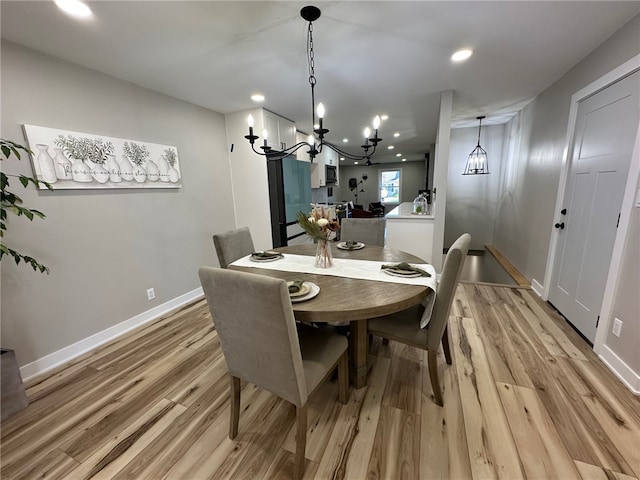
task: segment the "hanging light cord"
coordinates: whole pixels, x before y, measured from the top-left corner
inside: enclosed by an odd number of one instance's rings
[[[479,118],[479,127],[478,138],[477,145],[479,148],[480,144],[480,138],[481,126],[482,118]]]

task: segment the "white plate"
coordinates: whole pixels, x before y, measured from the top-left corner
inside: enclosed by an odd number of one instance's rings
[[[351,251],[352,250],[357,250],[361,249],[365,247],[365,244],[360,242],[356,243],[353,247],[348,247],[346,242],[341,242],[337,244],[337,249],[347,250]]]
[[[295,297],[291,297],[291,302],[296,303],[303,302],[311,299],[317,296],[320,291],[320,287],[312,282],[305,282],[304,285],[308,285],[310,288],[310,292],[306,295]]]
[[[250,260],[256,262],[270,262],[278,260],[283,258],[283,257],[282,253],[280,255],[272,257],[266,258],[255,257],[252,255],[250,256]]]
[[[311,291],[311,288],[308,281],[307,283],[306,280],[301,286],[299,291],[294,293],[289,292],[290,298],[294,298],[306,295]],[[294,282],[292,281],[288,281],[287,284],[288,287],[294,284]]]
[[[421,276],[421,272],[402,273],[400,273],[405,271],[401,271],[390,269],[383,269],[383,270],[386,274],[399,277],[412,278]]]

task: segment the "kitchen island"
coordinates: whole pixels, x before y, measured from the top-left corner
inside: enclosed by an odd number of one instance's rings
[[[434,226],[434,216],[430,214],[413,214],[413,202],[403,202],[385,215],[386,223],[386,235],[385,246],[410,253],[423,259],[428,263],[432,263],[432,257]],[[430,207],[429,213],[433,212],[433,204]]]

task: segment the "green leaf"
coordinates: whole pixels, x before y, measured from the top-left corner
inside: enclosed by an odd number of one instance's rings
[[[33,220],[34,216],[33,212],[31,210],[27,209],[23,209],[23,212],[26,217],[31,221]]]
[[[31,212],[39,217],[43,219],[47,216],[46,215],[38,210],[32,209],[31,208]]]
[[[19,179],[21,183],[25,188],[28,186],[29,182],[29,178],[24,176],[25,175],[20,175]]]
[[[9,147],[5,145],[1,145],[3,146],[1,147],[3,155],[8,159],[10,155],[11,151]]]

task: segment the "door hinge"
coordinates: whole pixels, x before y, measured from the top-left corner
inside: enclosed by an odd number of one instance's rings
[[[618,216],[616,228],[620,227],[619,226],[620,216],[620,212]]]
[[[600,315],[598,315],[596,323],[596,328],[598,328],[600,317]]]

